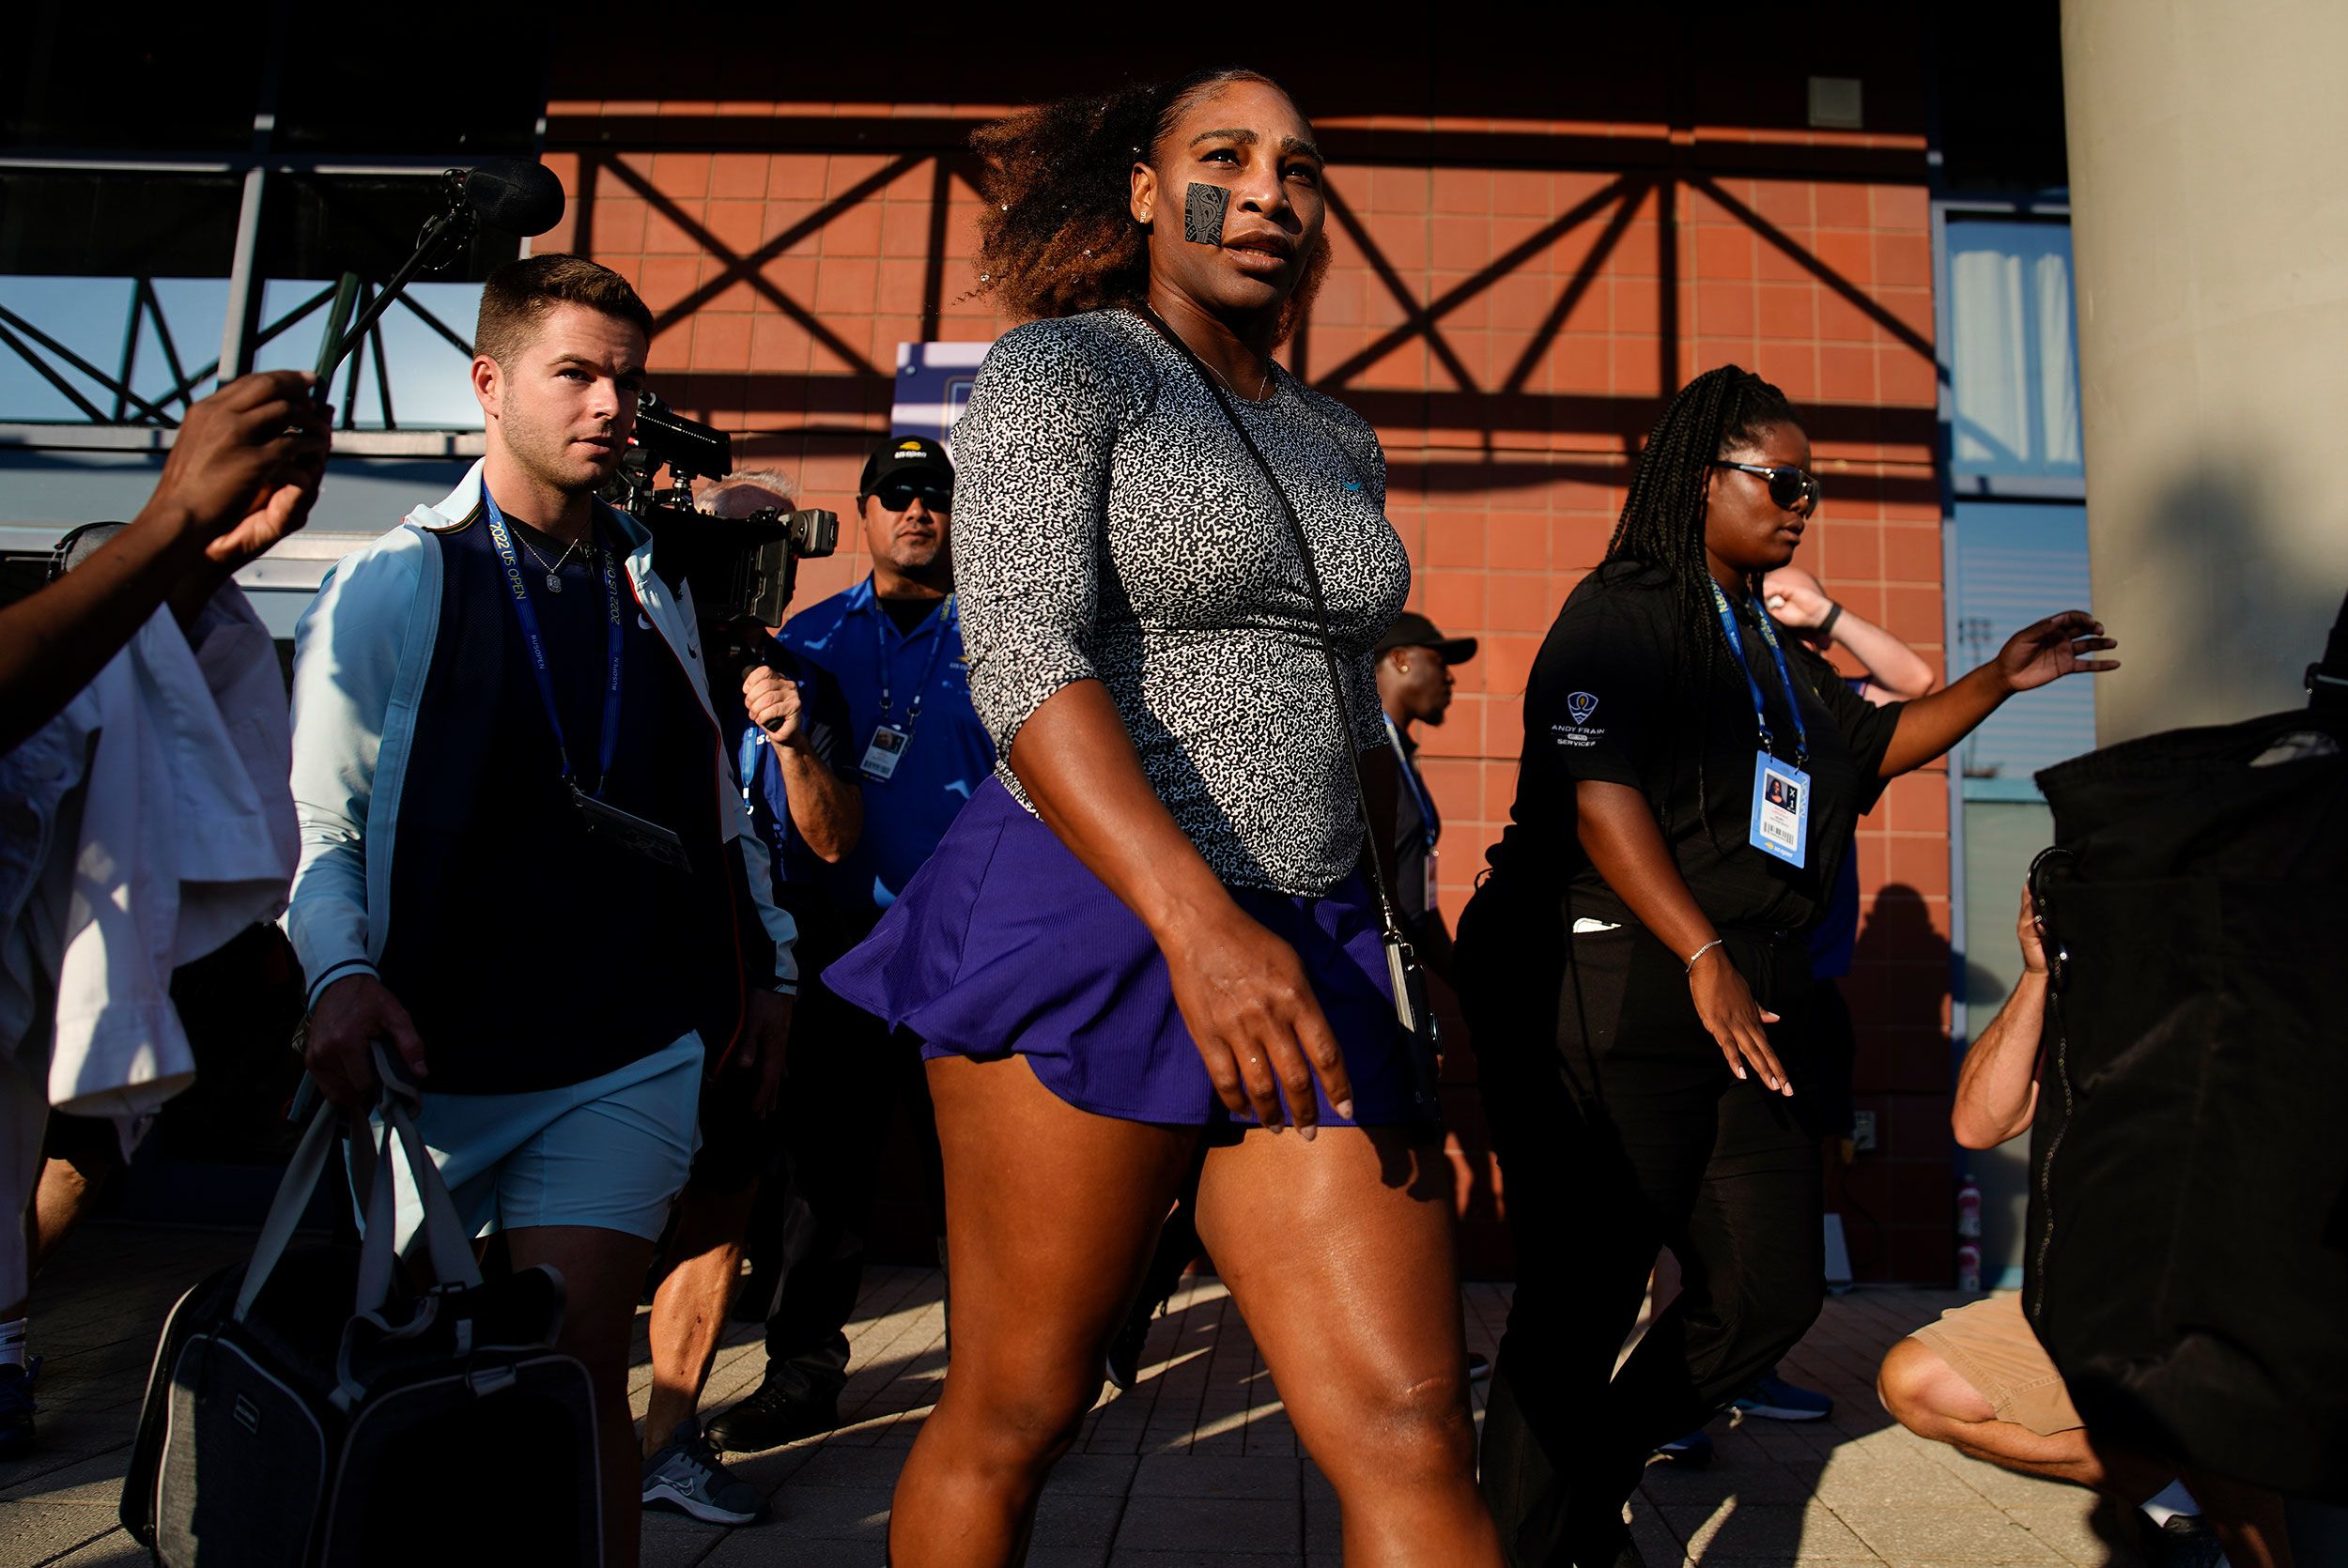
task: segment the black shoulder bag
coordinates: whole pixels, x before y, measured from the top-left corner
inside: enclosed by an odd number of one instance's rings
[[[1379,829],[1369,807],[1342,674],[1334,645],[1323,590],[1307,537],[1282,484],[1240,418],[1228,396],[1189,346],[1150,309],[1138,313],[1189,363],[1267,481],[1297,548],[1339,724],[1341,748],[1351,766],[1359,815],[1365,829],[1364,855],[1379,907],[1383,939],[1413,1101],[1413,1120],[1423,1132],[1438,1136],[1443,1129],[1439,1086],[1439,1028],[1428,1000],[1423,968],[1398,920],[1394,900],[1377,848]]]

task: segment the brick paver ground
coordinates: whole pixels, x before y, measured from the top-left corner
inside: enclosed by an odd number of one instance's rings
[[[1805,1425],[1715,1421],[1718,1462],[1704,1472],[1651,1467],[1632,1514],[1646,1562],[1727,1568],[1815,1561],[1901,1563],[2106,1563],[2085,1493],[2012,1476],[1916,1439],[1887,1422],[1870,1393],[1875,1363],[1893,1339],[1962,1299],[1949,1293],[1880,1289],[1837,1299],[1784,1368],[1788,1377],[1835,1396],[1831,1420]],[[1151,1332],[1139,1387],[1095,1408],[1043,1499],[1031,1561],[1035,1568],[1336,1567],[1339,1542],[1335,1497],[1299,1444],[1244,1326],[1216,1281],[1186,1282]],[[0,1468],[0,1566],[129,1564],[145,1560],[115,1523],[118,1489],[156,1333],[171,1299],[191,1281],[250,1247],[249,1233],[95,1224],[74,1236],[39,1284],[32,1343],[43,1357],[39,1453]],[[933,1269],[873,1270],[853,1332],[853,1372],[842,1407],[846,1425],[827,1437],[732,1463],[770,1499],[771,1520],[732,1532],[657,1514],[645,1523],[647,1568],[877,1565],[891,1485],[945,1370],[940,1280]],[[755,1327],[735,1325],[718,1361],[707,1407],[719,1407],[755,1387],[763,1362]],[[1475,1284],[1468,1292],[1471,1343],[1489,1353],[1506,1310],[1506,1286]],[[646,1381],[640,1339],[635,1391],[641,1415]]]

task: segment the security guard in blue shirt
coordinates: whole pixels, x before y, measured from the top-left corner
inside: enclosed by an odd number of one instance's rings
[[[945,448],[925,437],[891,438],[872,454],[864,469],[857,505],[873,568],[867,581],[796,615],[780,633],[785,647],[832,674],[844,697],[852,724],[852,749],[863,786],[865,827],[858,845],[838,867],[831,883],[842,913],[868,924],[901,893],[995,762],[991,741],[970,704],[950,548],[953,472]]]
[[[862,793],[862,834],[838,863],[816,870],[826,898],[802,920],[803,981],[784,1111],[791,1168],[780,1282],[766,1325],[767,1372],[758,1391],[708,1424],[708,1438],[727,1452],[759,1452],[834,1426],[848,1359],[844,1326],[855,1309],[876,1171],[895,1099],[906,1103],[927,1160],[934,1219],[943,1217],[935,1139],[918,1053],[870,1015],[839,1001],[815,978],[825,964],[861,938],[923,864],[996,761],[991,742],[970,703],[950,551],[954,469],[943,446],[924,437],[892,437],[874,449],[862,472],[857,509],[873,570],[865,582],[799,612],[780,629],[779,639],[798,661],[828,674],[845,701],[848,759]]]

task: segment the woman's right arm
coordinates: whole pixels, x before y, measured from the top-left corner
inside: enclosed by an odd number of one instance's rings
[[[1340,1053],[1294,950],[1245,914],[1217,880],[1152,790],[1104,685],[1095,679],[1062,685],[1021,725],[1010,756],[1012,768],[1045,822],[1092,872],[1141,918],[1166,957],[1176,1000],[1219,1097],[1233,1113],[1252,1111],[1267,1128],[1291,1119],[1308,1138],[1316,1125],[1315,1074],[1340,1115],[1352,1117],[1352,1093]]]
[[[1770,1089],[1791,1096],[1793,1088],[1769,1044],[1764,1025],[1778,1017],[1760,1008],[1717,939],[1717,932],[1678,873],[1649,803],[1642,792],[1624,784],[1583,780],[1574,786],[1578,837],[1592,864],[1638,921],[1683,961],[1704,949],[1690,967],[1689,985],[1699,1016],[1738,1079],[1745,1078],[1748,1062]]]
[[[1566,604],[1535,661],[1526,690],[1524,776],[1519,797],[1571,803],[1577,838],[1590,862],[1637,921],[1690,967],[1688,978],[1696,1011],[1738,1079],[1751,1066],[1772,1090],[1793,1093],[1762,1028],[1776,1018],[1761,1010],[1716,939],[1719,934],[1682,879],[1647,795],[1645,780],[1668,761],[1662,747],[1678,703],[1669,676],[1674,658],[1669,633],[1633,588],[1586,584]]]
[[[990,353],[955,435],[959,480],[953,541],[973,704],[1043,822],[1149,929],[1167,961],[1175,999],[1223,1104],[1274,1128],[1290,1120],[1308,1132],[1317,1124],[1314,1074],[1339,1113],[1350,1116],[1352,1093],[1339,1052],[1295,953],[1237,906],[1155,794],[1093,661],[1092,642],[1099,620],[1111,455],[1120,428],[1147,407],[1149,371],[1097,361],[1119,347],[1067,322],[1039,322],[1008,333]]]

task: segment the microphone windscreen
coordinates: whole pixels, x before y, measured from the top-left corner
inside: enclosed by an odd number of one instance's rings
[[[496,228],[522,237],[533,237],[551,229],[563,217],[566,200],[559,179],[540,163],[511,159],[489,160],[466,174],[465,192],[482,220]]]

